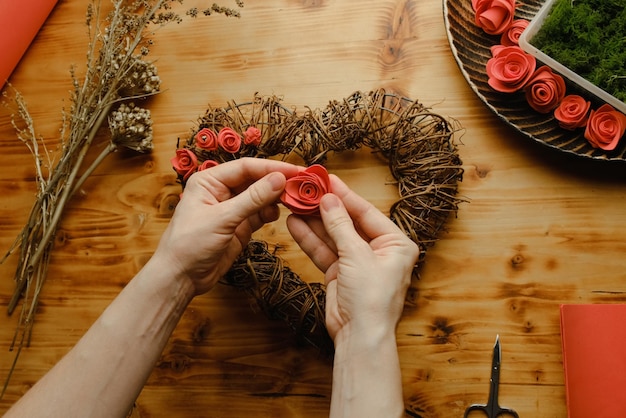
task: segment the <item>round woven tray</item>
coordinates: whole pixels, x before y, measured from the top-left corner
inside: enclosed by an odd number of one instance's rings
[[[535,112],[527,103],[523,93],[507,94],[496,92],[487,83],[488,79],[485,68],[488,60],[491,56],[490,47],[499,43],[499,37],[485,34],[474,22],[474,13],[470,0],[443,0],[444,20],[452,52],[463,75],[477,96],[500,118],[528,138],[555,149],[572,155],[604,161],[626,161],[626,141],[622,141],[615,151],[609,152],[593,148],[583,136],[583,129],[573,132],[562,129],[551,113],[546,115]],[[516,18],[531,20],[543,5],[544,0],[529,0],[517,3]],[[581,94],[598,106],[600,102],[567,81],[567,92]]]

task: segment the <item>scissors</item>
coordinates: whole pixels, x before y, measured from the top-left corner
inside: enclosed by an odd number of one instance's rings
[[[495,344],[493,349],[493,353],[491,371],[489,396],[487,404],[472,404],[465,410],[464,418],[467,418],[471,411],[482,411],[490,418],[495,418],[504,415],[509,415],[515,418],[519,418],[518,413],[513,409],[501,407],[498,402],[498,389],[500,377],[501,353],[501,347],[499,337],[497,334]]]

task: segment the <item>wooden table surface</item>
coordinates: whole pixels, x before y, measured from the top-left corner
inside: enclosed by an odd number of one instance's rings
[[[525,139],[491,113],[466,84],[450,52],[443,19],[441,0],[265,0],[246,3],[239,20],[215,16],[172,24],[156,32],[152,58],[156,58],[164,91],[149,104],[154,119],[155,149],[151,155],[113,154],[90,178],[70,204],[63,218],[36,322],[32,345],[23,351],[0,409],[2,413],[69,349],[149,257],[172,213],[167,200],[179,193],[169,161],[178,137],[187,136],[208,103],[222,107],[228,100],[245,101],[256,93],[281,95],[287,105],[320,107],[355,92],[382,88],[422,101],[437,113],[459,120],[465,131],[457,138],[465,172],[459,193],[468,200],[448,223],[448,231],[428,253],[420,280],[415,280],[398,332],[407,417],[460,417],[469,404],[487,400],[491,352],[497,333],[502,342],[501,404],[515,408],[522,417],[566,417],[566,408],[559,321],[560,303],[617,303],[626,299],[626,233],[626,166],[567,156]],[[297,346],[284,326],[251,311],[248,300],[231,288],[219,287],[191,303],[137,402],[136,417],[327,417],[331,390],[331,364],[312,348]],[[10,80],[28,103],[37,130],[53,147],[58,141],[62,110],[69,107],[70,65],[83,69],[87,47],[84,1],[61,0]],[[27,148],[15,138],[7,108],[0,109],[0,248],[7,250],[22,227],[34,198],[34,166]],[[328,167],[385,212],[396,197],[386,166],[365,152],[329,160]],[[312,282],[322,278],[289,238],[282,219],[261,231],[258,237],[283,246],[282,256],[292,268]],[[3,314],[0,330],[0,375],[4,380],[14,356],[8,349],[18,319]],[[11,295],[16,261],[14,256],[0,266],[0,304],[5,307]]]

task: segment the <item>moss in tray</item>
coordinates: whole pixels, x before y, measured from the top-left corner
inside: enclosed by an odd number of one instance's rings
[[[557,0],[542,26],[532,40],[534,45],[544,53],[600,88],[622,101],[626,102],[626,0]]]

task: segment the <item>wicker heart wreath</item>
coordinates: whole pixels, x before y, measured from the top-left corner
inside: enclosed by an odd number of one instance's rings
[[[386,161],[399,188],[399,199],[391,206],[389,217],[420,247],[420,256],[416,271],[423,261],[426,251],[436,240],[448,217],[458,209],[457,185],[463,175],[462,164],[452,138],[457,129],[455,125],[417,102],[382,90],[366,93],[356,92],[342,101],[331,101],[325,109],[307,110],[303,115],[284,106],[277,97],[256,97],[250,102],[238,104],[232,102],[223,108],[209,108],[187,140],[179,141],[172,163],[182,186],[193,172],[205,169],[220,163],[243,157],[270,158],[286,158],[297,155],[308,165],[325,163],[328,154],[368,147]],[[223,279],[223,283],[245,290],[268,317],[285,321],[299,337],[326,352],[332,352],[333,345],[324,326],[325,290],[323,283],[307,283],[288,267],[264,241],[252,240]]]

